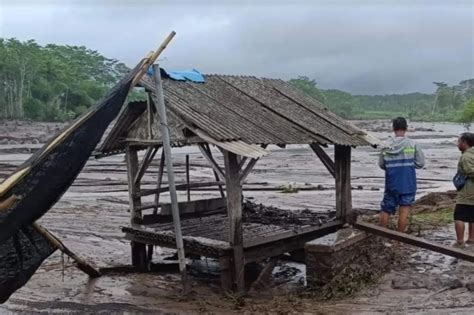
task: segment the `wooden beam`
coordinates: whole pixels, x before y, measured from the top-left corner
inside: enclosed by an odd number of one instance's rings
[[[318,145],[319,144],[314,143],[310,144],[310,147],[318,157],[329,172],[334,178],[335,176],[335,164],[332,160],[322,148]]]
[[[218,174],[221,178],[225,178],[226,177],[222,169],[221,168],[210,154],[211,153],[207,151],[205,146],[202,144],[198,144],[198,146],[205,159],[209,162],[211,166]]]
[[[351,147],[349,146],[335,145],[335,170],[336,192],[336,217],[345,221],[349,220],[352,216],[351,176]]]
[[[84,260],[78,256],[68,248],[55,236],[45,228],[37,223],[33,223],[33,227],[55,248],[58,249],[72,259],[75,263],[76,267],[87,274],[91,277],[95,278],[96,277],[100,277],[101,273],[95,268]]]
[[[217,172],[213,169],[213,173],[216,181],[220,181],[225,179],[224,178],[220,178]],[[208,143],[206,143],[205,146],[206,151],[210,154],[208,155],[213,158],[212,152]],[[222,185],[218,185],[221,196],[224,200],[225,196],[224,190]]]
[[[287,236],[284,238],[275,238],[279,240],[269,242],[261,241],[259,245],[251,247],[245,248],[245,259],[246,263],[258,261],[264,258],[277,256],[285,253],[304,248],[305,243],[319,237],[321,237],[335,232],[343,227],[343,222],[338,220],[321,225],[310,232],[294,236]]]
[[[251,159],[250,161],[245,168],[241,173],[240,181],[242,185],[243,185],[247,177],[251,172],[256,164],[260,158],[256,158],[258,159]],[[241,160],[239,164],[239,169],[242,169],[247,158],[245,158]],[[261,145],[262,148],[264,149],[268,146],[265,144]]]
[[[149,147],[146,152],[138,171],[134,180],[134,183],[137,184],[140,182],[143,177],[145,173],[156,154],[159,148],[160,147]]]
[[[329,222],[318,225],[313,226],[309,225],[299,227],[298,230],[291,230],[273,235],[255,239],[249,240],[245,242],[245,249],[254,247],[261,246],[268,244],[300,235],[305,235],[313,233],[318,233],[322,230],[324,231],[333,230],[335,231],[344,224],[341,220],[335,220],[330,222]]]
[[[257,163],[259,159],[251,159],[245,168],[240,176],[240,181],[241,185],[243,185],[247,177],[253,169],[256,164]]]
[[[225,197],[225,193],[223,187],[223,185],[218,185],[219,191],[222,199],[226,198]],[[220,180],[219,176],[215,170],[213,170],[214,178],[215,176],[216,181],[221,181],[221,178]]]
[[[187,184],[180,184],[176,185],[176,190],[186,190],[189,188],[210,187],[215,186],[224,185],[225,183],[221,181],[209,181],[211,182],[190,183],[189,185]],[[169,191],[169,187],[162,187],[158,189],[144,189],[139,191],[138,195],[142,197],[163,192],[165,192]]]
[[[244,166],[248,158],[249,157],[243,157],[240,162],[239,165],[239,169],[243,169]]]
[[[356,222],[354,225],[355,228],[362,230],[366,232],[391,239],[402,242],[407,244],[426,249],[446,255],[464,260],[471,262],[474,262],[474,253],[470,253],[453,247],[440,244],[432,242],[407,234],[395,231],[372,224],[367,223],[363,222]]]
[[[162,150],[162,153],[160,161],[158,176],[157,181],[157,191],[155,197],[154,203],[156,207],[153,213],[156,214],[158,209],[160,193],[159,189],[160,190],[161,188],[164,170],[164,166],[165,160],[164,150]]]
[[[233,250],[233,281],[236,286],[237,293],[243,294],[245,290],[244,269],[245,265],[244,261],[243,248],[242,212],[242,187],[240,181],[240,173],[237,155],[228,151],[224,151],[225,172],[227,199],[228,216],[230,221],[230,243]]]

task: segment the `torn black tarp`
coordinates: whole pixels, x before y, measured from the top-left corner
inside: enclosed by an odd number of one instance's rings
[[[0,302],[5,301],[17,289],[25,284],[39,266],[54,250],[47,242],[31,225],[51,208],[67,190],[80,172],[111,121],[116,117],[125,101],[134,77],[141,69],[143,62],[122,79],[95,108],[78,119],[71,125],[59,133],[40,150],[19,167],[17,171],[0,184],[0,201],[3,205],[0,210]],[[11,205],[10,200],[19,199]]]

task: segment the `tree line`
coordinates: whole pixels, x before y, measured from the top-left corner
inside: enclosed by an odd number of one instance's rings
[[[108,59],[96,51],[80,46],[75,46],[50,44],[42,46],[33,40],[23,41],[0,38],[0,118],[15,119],[27,119],[43,121],[64,121],[72,119],[83,113],[105,95],[108,90],[129,70],[124,64],[115,59]],[[425,120],[460,120],[468,122],[474,121],[474,79],[465,80],[454,86],[450,86],[443,82],[434,82],[435,92],[431,94],[417,93],[395,95],[355,95],[336,89],[320,89],[314,79],[302,76],[288,81],[292,84],[318,100],[343,117],[351,119],[357,118],[368,119],[393,117],[395,115],[403,115],[412,119]],[[133,99],[141,96],[132,94]]]
[[[16,39],[0,39],[0,117],[11,119],[28,119],[46,121],[63,121],[71,119],[84,112],[105,94],[110,87],[129,70],[125,65],[114,59],[106,58],[96,51],[80,46],[58,45],[50,44],[42,46],[32,40],[22,42]]]
[[[458,85],[450,86],[443,82],[433,82],[435,90],[434,94],[418,93],[383,95],[354,95],[340,90],[332,89],[319,89],[316,81],[307,77],[301,76],[295,79],[291,79],[289,82],[300,89],[318,100],[332,110],[345,118],[352,119],[368,119],[389,118],[398,115],[402,115],[415,120],[437,120],[470,122],[474,122],[474,79],[461,81]]]

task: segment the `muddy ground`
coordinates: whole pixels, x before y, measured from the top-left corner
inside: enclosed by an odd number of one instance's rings
[[[474,294],[471,290],[474,272],[474,265],[441,255],[402,246],[401,251],[402,259],[380,280],[351,297],[330,301],[320,301],[302,294],[304,280],[304,266],[293,263],[284,264],[275,269],[275,285],[261,294],[243,299],[221,294],[214,262],[210,260],[195,262],[191,272],[192,294],[184,300],[179,294],[181,286],[179,276],[171,272],[147,274],[110,274],[91,281],[57,253],[47,260],[26,286],[13,295],[7,303],[0,306],[0,312],[20,312],[24,311],[44,313],[78,312],[180,314],[204,312],[219,313],[241,312],[367,313],[452,313],[474,313]],[[118,155],[98,160],[91,159],[79,177],[57,205],[41,219],[41,223],[61,238],[67,245],[99,267],[108,267],[128,264],[130,260],[129,245],[119,229],[129,223],[124,156]],[[303,146],[290,146],[285,149],[270,146],[271,154],[259,162],[244,187],[244,194],[253,201],[280,208],[324,212],[334,209],[334,182],[312,152]],[[419,172],[419,197],[431,192],[444,192],[451,188],[451,180],[459,155],[455,145],[456,137],[463,129],[462,125],[450,124],[414,123],[410,135],[417,140],[425,151],[428,166]],[[44,143],[62,125],[0,121],[0,180],[4,178]],[[376,167],[377,151],[370,148],[356,148],[352,159],[353,197],[354,207],[368,212],[377,210],[383,191],[383,172]],[[185,154],[190,154],[192,180],[213,180],[212,172],[198,152],[191,148],[175,149],[175,164],[178,181],[183,183]],[[424,237],[448,244],[454,240],[451,225],[420,232]],[[382,139],[387,139],[390,125],[383,121],[356,122]],[[156,162],[145,176],[145,188],[151,188],[156,181],[157,167]],[[219,196],[219,191],[192,190],[192,199],[198,199]],[[154,259],[161,262],[171,251],[157,249],[160,254]],[[432,208],[425,205],[425,211]]]

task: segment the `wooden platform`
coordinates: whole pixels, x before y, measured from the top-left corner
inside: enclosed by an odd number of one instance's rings
[[[289,251],[303,248],[305,242],[334,232],[342,226],[342,221],[334,220],[311,225],[295,225],[285,224],[281,225],[254,223],[243,223],[244,253],[246,262],[250,262],[265,258],[279,255]],[[229,221],[226,214],[216,214],[197,218],[182,219],[181,223],[184,241],[185,252],[204,256],[217,258],[230,255],[232,251],[229,241]],[[164,247],[175,248],[175,242],[172,222],[143,226],[123,227],[127,239],[140,243],[151,244]]]

